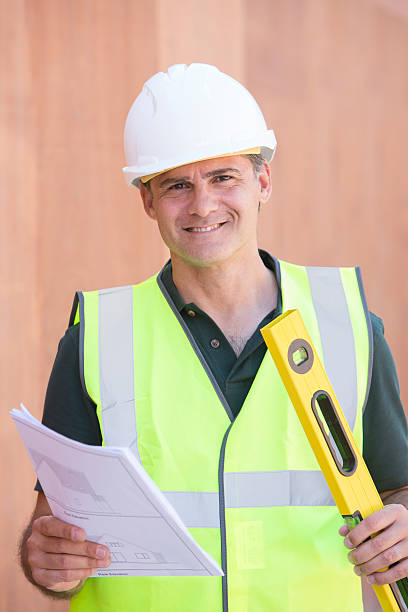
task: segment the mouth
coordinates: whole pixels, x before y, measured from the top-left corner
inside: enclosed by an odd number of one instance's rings
[[[193,233],[202,233],[211,232],[216,230],[223,226],[226,222],[220,222],[222,223],[218,223],[210,225],[204,226],[189,227],[183,228],[187,231]]]

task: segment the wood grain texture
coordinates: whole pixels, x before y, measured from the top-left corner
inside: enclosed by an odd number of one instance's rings
[[[295,0],[182,0],[175,2],[168,0],[0,0],[0,159],[2,180],[0,184],[0,335],[2,342],[0,353],[1,424],[0,477],[7,494],[2,496],[0,534],[5,552],[0,559],[0,609],[9,612],[67,610],[67,604],[49,601],[24,580],[16,561],[16,541],[34,506],[33,471],[8,416],[8,410],[23,401],[40,417],[46,384],[60,335],[64,333],[74,291],[136,282],[155,272],[169,256],[154,225],[143,212],[137,190],[127,188],[121,170],[124,163],[122,140],[124,120],[131,104],[147,77],[173,63],[199,61],[215,64],[243,82],[254,93],[278,139],[278,150],[272,165],[274,190],[270,201],[261,213],[260,244],[288,261],[325,265],[361,265],[371,309],[384,318],[387,336],[398,364],[403,398],[408,405],[408,387],[404,376],[408,288],[404,278],[406,263],[408,174],[406,167],[408,80],[408,20],[403,0],[315,0],[306,3]]]
[[[370,308],[385,320],[386,335],[398,364],[403,400],[407,406],[408,388],[405,378],[403,354],[407,338],[405,316],[408,305],[408,289],[404,279],[408,256],[407,247],[408,215],[407,211],[408,177],[404,152],[408,131],[407,105],[408,99],[408,73],[404,68],[408,55],[408,21],[385,9],[382,3],[352,1],[300,3],[293,1],[272,2],[257,0],[253,5],[248,1],[246,39],[251,41],[246,58],[246,82],[264,110],[267,121],[277,131],[278,147],[272,166],[274,189],[270,202],[263,212],[261,227],[261,244],[288,261],[319,265],[361,265]],[[262,70],[255,70],[261,56]]]

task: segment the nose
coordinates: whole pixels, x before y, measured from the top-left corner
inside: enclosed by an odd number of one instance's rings
[[[203,218],[208,217],[211,213],[216,211],[218,207],[218,203],[216,194],[214,194],[205,182],[201,184],[196,183],[192,192],[192,195],[188,210],[190,214],[195,214]]]

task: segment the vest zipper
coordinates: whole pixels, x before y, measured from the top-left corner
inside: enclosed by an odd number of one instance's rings
[[[231,423],[224,436],[220,452],[218,477],[219,479],[219,506],[220,528],[221,550],[221,558],[222,568],[224,575],[222,578],[222,600],[223,606],[222,608],[223,612],[228,612],[228,590],[227,567],[227,550],[226,535],[225,512],[224,478],[224,466],[226,442],[233,423]]]

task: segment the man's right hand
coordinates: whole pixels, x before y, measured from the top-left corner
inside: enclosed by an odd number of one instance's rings
[[[85,579],[92,575],[96,568],[104,568],[110,566],[110,553],[107,547],[87,540],[84,530],[64,522],[51,515],[43,515],[33,519],[30,535],[25,542],[25,556],[33,581],[39,585],[55,592],[70,591],[79,585],[80,581]]]

